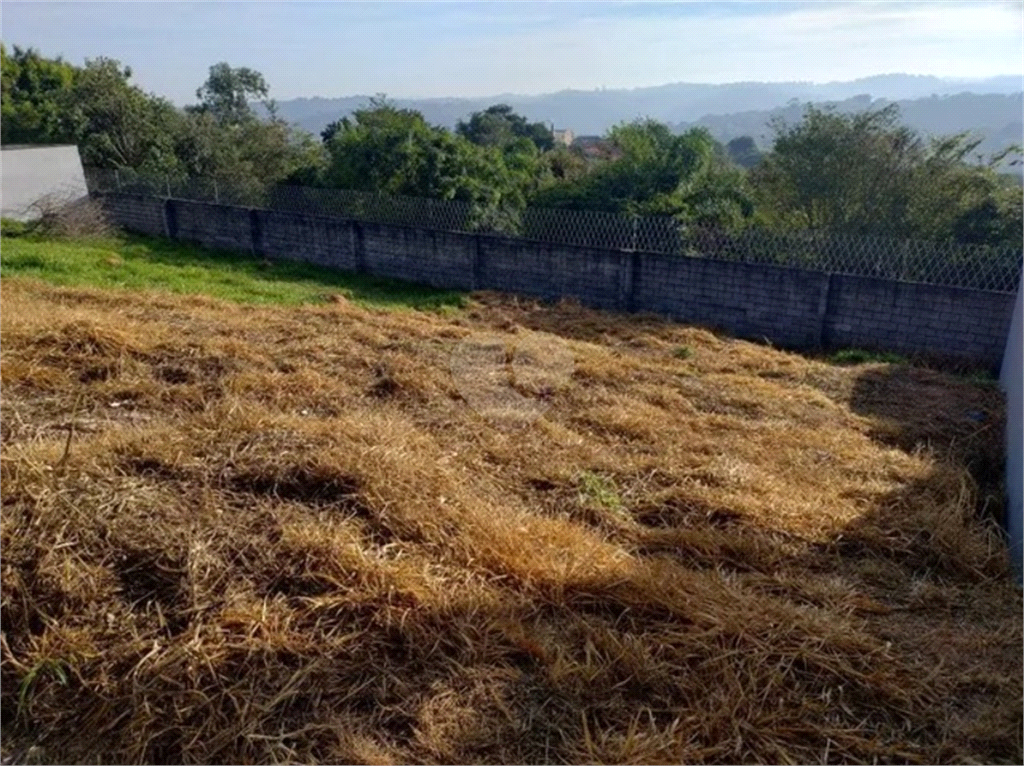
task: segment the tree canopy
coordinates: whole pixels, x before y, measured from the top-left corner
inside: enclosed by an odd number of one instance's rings
[[[53,142],[65,139],[67,131],[63,118],[64,97],[72,87],[76,68],[59,58],[46,59],[33,49],[23,49],[15,46],[10,54],[0,42],[0,75],[2,82],[0,93],[0,141],[5,144]]]
[[[200,104],[192,110],[210,113],[218,120],[225,123],[237,124],[251,118],[254,114],[250,105],[250,100],[260,100],[273,114],[273,103],[269,99],[269,88],[261,73],[246,67],[233,68],[226,61],[210,66],[208,79],[195,91]]]
[[[900,122],[897,105],[855,114],[841,114],[808,105],[802,120],[794,125],[775,123],[776,138],[773,149],[753,171],[751,179],[762,223],[778,229],[809,228],[834,232],[984,242],[1021,241],[1020,193],[1001,180],[995,168],[1005,159],[1006,151],[982,164],[970,161],[981,140],[962,134],[926,140]]]
[[[704,129],[694,129],[676,136],[663,124],[650,119],[614,126],[607,138],[616,150],[615,158],[598,164],[589,172],[574,179],[551,184],[534,198],[538,205],[574,209],[586,209],[642,215],[671,215],[682,221],[708,225],[738,226],[752,214],[752,205],[742,172],[733,166],[716,151],[716,143]]]
[[[549,150],[554,146],[553,134],[550,128],[542,122],[529,123],[526,118],[518,114],[507,104],[497,104],[472,114],[467,121],[458,120],[455,132],[477,145],[503,147],[517,139],[530,139],[541,152]]]
[[[182,109],[134,84],[130,67],[104,56],[77,65],[16,46],[10,51],[0,43],[2,86],[0,137],[3,143],[77,143],[87,166],[131,170],[181,183],[186,181],[237,190],[239,199],[260,200],[277,184],[296,184],[469,202],[482,224],[513,221],[528,206],[673,217],[682,224],[736,231],[754,226],[779,232],[800,230],[952,240],[980,244],[1021,243],[1022,191],[999,172],[1020,159],[1020,147],[979,162],[980,139],[966,134],[923,138],[901,122],[897,105],[850,114],[806,105],[798,122],[776,122],[773,148],[763,154],[748,135],[721,146],[702,128],[679,133],[650,118],[616,125],[599,141],[602,151],[557,145],[547,124],[529,121],[506,104],[495,104],[458,122],[454,132],[428,123],[418,111],[398,108],[383,95],[327,126],[318,140],[277,118],[268,83],[258,71],[221,62],[210,66],[207,78],[196,90],[197,103]]]

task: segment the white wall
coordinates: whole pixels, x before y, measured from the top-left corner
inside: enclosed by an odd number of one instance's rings
[[[70,201],[82,198],[88,194],[84,173],[77,145],[51,146],[4,147],[0,155],[0,175],[2,179],[2,195],[0,199],[0,213],[3,217],[26,220],[34,216],[28,207],[41,197],[52,194],[57,195],[63,200]]]
[[[1022,582],[1022,532],[1024,528],[1024,447],[1021,442],[1024,429],[1024,409],[1022,405],[1022,347],[1024,343],[1024,326],[1022,318],[1022,290],[1019,286],[1000,377],[1000,382],[1007,395],[1007,456],[1006,473],[1007,495],[1007,524],[1011,557],[1018,581]]]

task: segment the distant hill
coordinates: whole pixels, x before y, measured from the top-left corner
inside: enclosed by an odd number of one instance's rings
[[[949,96],[960,93],[1018,95],[1016,120],[1020,121],[1019,94],[1022,90],[1022,77],[1004,76],[974,81],[896,74],[888,74],[850,81],[819,84],[800,82],[773,83],[749,82],[722,84],[696,84],[680,83],[626,90],[563,91],[538,95],[499,94],[484,98],[394,99],[399,106],[419,110],[429,122],[451,128],[461,118],[495,103],[508,103],[532,121],[551,123],[558,128],[571,128],[577,135],[601,134],[618,122],[648,116],[670,124],[693,124],[710,115],[729,115],[751,113],[750,119],[756,121],[755,112],[765,112],[784,107],[795,98],[799,102],[842,102],[868,93],[871,99],[905,100]],[[280,116],[317,135],[329,123],[367,104],[370,95],[356,95],[339,98],[304,98],[278,102]]]
[[[989,93],[985,94],[967,93],[895,101],[899,106],[903,122],[923,135],[948,135],[968,130],[984,140],[977,150],[987,155],[1011,145],[1024,143],[1024,94],[1019,92],[1011,94]],[[780,118],[791,125],[801,119],[804,104],[795,102],[786,106],[765,110],[753,110],[727,114],[706,115],[694,121],[673,124],[677,131],[696,125],[706,127],[716,139],[724,143],[740,136],[751,136],[761,149],[768,149],[772,145],[774,134],[769,125],[772,120]],[[873,99],[868,95],[859,95],[849,99],[823,103],[843,113],[859,112],[869,108],[880,108],[893,102],[885,98]]]

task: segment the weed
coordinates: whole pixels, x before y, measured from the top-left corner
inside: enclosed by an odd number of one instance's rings
[[[994,388],[999,387],[999,379],[989,371],[985,370],[977,370],[969,373],[955,376],[967,382],[979,386]]]
[[[48,677],[62,686],[66,686],[68,681],[67,664],[63,660],[43,659],[36,663],[25,675],[19,684],[18,697],[18,706],[17,711],[19,718],[23,716],[27,710],[33,688],[38,679]]]
[[[687,346],[679,346],[674,349],[672,353],[675,358],[682,360],[690,359],[693,354],[693,350]]]
[[[578,478],[578,486],[582,502],[587,504],[614,511],[622,510],[623,504],[621,498],[618,493],[615,483],[611,478],[600,475],[591,471],[583,471]]]
[[[908,360],[903,356],[889,352],[875,352],[862,349],[853,348],[837,351],[828,357],[828,361],[834,364],[845,365],[853,365],[869,363],[884,363],[898,365],[907,364]]]

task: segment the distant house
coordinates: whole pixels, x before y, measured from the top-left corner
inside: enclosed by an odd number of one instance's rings
[[[7,145],[0,148],[0,176],[2,180],[2,196],[0,200],[0,216],[24,221],[37,217],[39,213],[31,208],[33,203],[47,196],[56,198],[63,202],[72,202],[89,195],[77,145]]]
[[[575,137],[573,131],[569,129],[562,130],[552,130],[555,144],[561,144],[565,146],[572,146]]]

